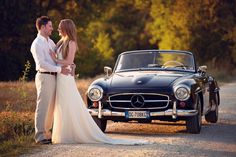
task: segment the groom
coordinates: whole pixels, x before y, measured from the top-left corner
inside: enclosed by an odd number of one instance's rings
[[[37,37],[34,40],[31,46],[31,52],[33,56],[36,65],[36,69],[37,73],[35,77],[35,81],[37,92],[37,104],[35,114],[35,139],[36,143],[45,144],[51,144],[51,132],[53,120],[53,115],[55,99],[56,85],[56,77],[57,73],[61,73],[67,75],[72,73],[64,67],[57,66],[50,56],[50,52],[55,50],[56,44],[48,37],[52,34],[53,28],[52,23],[49,17],[45,16],[42,16],[36,19],[36,27],[38,31]]]

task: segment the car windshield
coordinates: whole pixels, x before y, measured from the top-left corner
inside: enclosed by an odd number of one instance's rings
[[[115,71],[139,70],[172,70],[191,71],[195,71],[195,67],[193,55],[190,53],[178,51],[163,51],[165,52],[157,51],[139,51],[141,52],[137,52],[125,53],[120,56],[117,62],[115,69]]]

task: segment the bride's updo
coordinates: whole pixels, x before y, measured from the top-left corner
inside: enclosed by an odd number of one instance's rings
[[[61,29],[61,32],[66,35],[64,36],[63,36],[57,44],[56,48],[57,50],[60,46],[61,48],[63,58],[66,58],[68,53],[69,46],[69,42],[72,41],[74,41],[76,44],[77,46],[77,40],[76,27],[74,23],[71,19],[64,19],[60,21],[59,28],[57,29]]]

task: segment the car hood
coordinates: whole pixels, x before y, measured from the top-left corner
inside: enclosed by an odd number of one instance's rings
[[[116,88],[137,88],[144,87],[142,88],[164,87],[168,87],[173,82],[177,79],[184,76],[188,75],[188,73],[175,72],[165,71],[152,72],[148,71],[149,72],[144,71],[140,71],[138,72],[124,72],[116,73],[112,76],[110,84],[111,87]]]

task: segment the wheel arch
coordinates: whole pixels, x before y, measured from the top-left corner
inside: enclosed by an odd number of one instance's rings
[[[202,113],[200,114],[203,114],[203,110],[204,100],[203,101],[204,97],[203,99],[203,93],[201,92],[199,92],[198,95],[200,99],[201,103],[201,109]]]
[[[217,104],[219,107],[220,103],[220,95],[218,90],[217,94],[218,100],[218,104]]]

